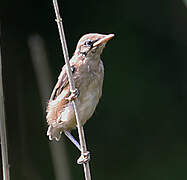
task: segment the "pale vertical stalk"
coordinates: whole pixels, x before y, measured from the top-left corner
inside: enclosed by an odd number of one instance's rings
[[[31,55],[31,59],[32,59],[35,72],[37,78],[38,84],[39,89],[42,102],[43,109],[43,113],[46,114],[46,103],[51,91],[52,84],[52,80],[49,66],[47,62],[47,57],[45,49],[43,40],[42,39],[39,35],[34,35],[29,38],[28,42]],[[65,144],[64,143],[62,147],[62,144],[54,142],[49,142],[53,162],[56,179],[57,180],[71,180],[70,173],[70,171],[68,167],[67,153],[66,152]]]
[[[2,159],[3,175],[3,180],[10,180],[9,166],[8,161],[8,152],[7,143],[6,128],[5,115],[4,100],[3,89],[2,72],[2,61],[1,50],[1,46],[0,49],[0,137],[1,149]],[[0,31],[0,35],[1,37],[1,33]]]
[[[73,80],[72,75],[71,69],[69,61],[69,57],[66,43],[64,31],[61,17],[60,16],[57,0],[53,0],[53,3],[55,11],[56,16],[56,20],[58,27],[61,43],[63,52],[66,65],[66,69],[70,86],[70,90],[71,92],[75,91],[75,84]],[[83,127],[80,122],[80,120],[77,107],[76,105],[77,103],[77,99],[76,99],[73,101],[72,102],[75,113],[77,124],[78,131],[80,144],[81,148],[81,153],[84,154],[87,152],[86,142],[85,139]],[[89,162],[85,162],[87,163],[83,163],[85,178],[87,180],[91,180],[90,170],[89,166]]]

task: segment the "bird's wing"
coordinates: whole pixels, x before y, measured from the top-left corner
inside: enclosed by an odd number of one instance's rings
[[[52,92],[50,99],[50,101],[53,100],[55,100],[60,94],[65,87],[69,84],[67,72],[66,74],[66,65],[64,65],[60,74],[58,78],[58,80]],[[75,70],[75,67],[74,66],[70,66],[72,67],[72,74]]]

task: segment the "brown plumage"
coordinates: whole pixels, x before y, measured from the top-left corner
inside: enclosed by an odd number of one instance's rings
[[[102,94],[102,87],[104,75],[104,69],[102,61],[100,59],[100,55],[107,41],[113,37],[113,34],[106,35],[94,33],[90,33],[85,35],[80,39],[78,43],[74,54],[70,61],[70,65],[72,68],[72,73],[75,84],[75,86],[78,90],[79,94],[77,98],[78,100],[77,106],[81,122],[83,124],[91,117],[94,112],[97,105]],[[50,140],[54,138],[59,141],[60,136],[63,131],[71,130],[76,127],[76,121],[74,111],[72,106],[72,102],[67,99],[71,94],[68,79],[66,71],[66,65],[64,65],[58,79],[56,86],[55,86],[48,104],[47,111],[47,121],[49,126],[47,134]]]

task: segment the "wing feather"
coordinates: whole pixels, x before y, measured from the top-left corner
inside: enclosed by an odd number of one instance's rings
[[[58,80],[52,92],[50,99],[50,101],[53,100],[55,100],[60,94],[65,87],[69,84],[67,72],[66,74],[66,65],[64,65],[60,74],[58,78]],[[75,69],[75,68],[73,65],[72,68],[73,72],[71,73],[74,73]]]

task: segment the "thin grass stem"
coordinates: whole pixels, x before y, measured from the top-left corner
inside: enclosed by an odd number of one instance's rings
[[[63,26],[62,21],[59,10],[57,0],[53,0],[53,3],[55,11],[56,16],[56,20],[58,27],[61,43],[63,52],[66,65],[68,78],[70,86],[70,90],[71,92],[75,92],[75,85],[74,81],[72,77],[72,74],[70,65],[69,60],[69,56],[66,42],[64,30]],[[80,117],[79,119],[78,109],[76,105],[77,103],[77,99],[73,100],[72,102],[75,113],[77,124],[78,131],[80,144],[81,148],[81,153],[83,154],[87,153],[87,150],[85,138],[83,126],[81,124]],[[88,161],[84,163],[83,163],[85,178],[87,180],[91,180],[91,177],[89,163]]]

